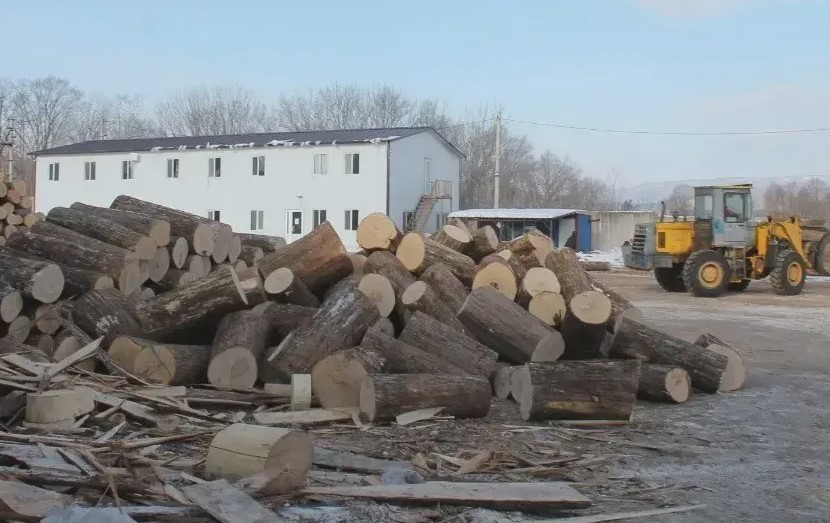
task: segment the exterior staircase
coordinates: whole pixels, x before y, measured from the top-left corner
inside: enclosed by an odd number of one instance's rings
[[[452,185],[450,181],[446,180],[435,180],[432,184],[430,192],[421,196],[420,197],[408,225],[406,232],[423,230],[434,209],[437,200],[452,199]]]

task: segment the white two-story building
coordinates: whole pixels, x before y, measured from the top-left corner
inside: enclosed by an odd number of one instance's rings
[[[404,230],[434,231],[458,205],[460,163],[464,155],[431,127],[402,128],[266,133],[222,136],[178,137],[88,141],[35,152],[36,162],[35,206],[38,211],[46,213],[54,206],[67,206],[76,201],[107,207],[117,195],[125,194],[228,223],[237,231],[284,236],[290,243],[327,219],[331,222],[349,249],[357,249],[355,231],[360,220],[371,212],[385,212]]]

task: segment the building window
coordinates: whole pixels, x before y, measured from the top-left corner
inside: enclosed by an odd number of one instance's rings
[[[327,220],[327,213],[324,209],[322,210],[313,210],[313,228],[317,228],[320,225]]]
[[[218,210],[209,210],[207,214],[208,218],[208,219],[216,221],[221,221],[220,216],[220,211]]]
[[[741,193],[726,193],[724,197],[725,206],[724,204],[724,216],[726,223],[742,223],[746,222],[746,214],[745,210],[746,206],[746,195]]]
[[[179,159],[167,159],[167,178],[179,178]]]
[[[412,226],[413,216],[413,211],[403,211],[403,230],[407,231],[411,230]]]
[[[49,180],[52,181],[58,181],[59,179],[59,163],[50,163],[49,166]]]
[[[359,174],[359,154],[355,153],[345,154],[345,170],[346,174]]]
[[[431,179],[431,159],[426,157],[424,159],[424,176],[426,181],[429,182]]]
[[[441,229],[441,226],[442,227],[447,224],[448,218],[448,213],[437,213],[436,216],[436,230]]]
[[[209,158],[209,168],[208,177],[221,177],[221,158],[217,157],[215,158]]]
[[[251,224],[250,230],[264,230],[264,211],[260,210],[251,210]]]
[[[314,154],[313,163],[313,174],[318,175],[323,174],[327,174],[328,168],[328,154]]]
[[[359,221],[359,210],[345,210],[345,230],[351,230],[356,231],[358,227]]]
[[[84,179],[92,181],[96,180],[96,162],[85,162],[84,171]]]
[[[134,161],[130,160],[122,161],[122,179],[134,179]]]
[[[252,170],[252,174],[255,176],[265,176],[265,156],[259,156],[257,157],[253,157]]]

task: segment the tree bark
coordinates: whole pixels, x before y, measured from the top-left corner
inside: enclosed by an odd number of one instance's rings
[[[443,225],[436,233],[432,235],[431,239],[460,253],[464,253],[468,251],[472,241],[472,237],[466,227],[462,228],[452,225]]]
[[[162,293],[172,289],[187,285],[197,280],[200,277],[191,272],[174,269],[169,269],[163,278],[152,286],[157,293]]]
[[[263,277],[267,278],[272,272],[281,267],[287,267],[306,284],[309,289],[318,296],[322,295],[326,289],[352,272],[352,265],[342,242],[334,229],[329,222],[325,222],[305,236],[294,242],[269,254],[257,261],[257,266]]]
[[[419,312],[423,313],[459,332],[462,332],[464,327],[446,302],[442,301],[436,292],[425,281],[416,281],[405,290],[400,301],[404,307],[412,313]],[[407,322],[411,321],[411,315]]]
[[[746,368],[741,354],[734,348],[711,333],[707,333],[701,335],[695,342],[696,345],[726,356],[728,360],[725,373],[719,390],[723,392],[738,390],[742,388],[744,384],[746,376]]]
[[[252,309],[252,311],[261,314],[264,318],[267,325],[267,341],[266,345],[270,347],[276,345],[292,331],[302,326],[307,325],[320,309],[295,305],[271,302],[266,302]]]
[[[447,222],[450,225],[452,225],[461,229],[469,233],[472,233],[467,225],[462,219],[458,218],[449,218]]]
[[[611,357],[636,358],[646,362],[676,366],[686,370],[690,376],[694,387],[705,392],[713,393],[718,391],[724,381],[728,361],[728,357],[705,348],[693,344],[647,326],[632,319],[623,319],[621,326],[610,348]]]
[[[138,376],[148,381],[165,385],[188,385],[205,382],[212,347],[201,345],[188,345],[164,344],[150,340],[132,337],[131,340],[142,347],[133,358],[133,372]]]
[[[503,295],[508,299],[512,301],[516,299],[518,289],[516,276],[510,266],[504,262],[493,261],[479,267],[472,284],[472,289],[485,288],[493,288]]]
[[[115,209],[96,207],[75,201],[69,208],[79,211],[89,215],[95,215],[106,219],[111,222],[118,224],[142,235],[151,237],[155,240],[157,246],[166,246],[171,242],[170,231],[170,223],[163,220],[137,213]]]
[[[284,238],[276,236],[272,236],[260,234],[248,233],[236,233],[236,235],[240,240],[243,246],[247,246],[258,247],[262,249],[265,254],[272,253],[281,248],[286,246],[286,242]]]
[[[511,379],[514,371],[523,367],[519,366],[512,366],[504,363],[500,363],[496,371],[491,378],[494,396],[500,399],[508,399],[511,394]]]
[[[326,297],[319,311],[308,324],[293,331],[269,354],[264,364],[262,379],[268,382],[290,379],[291,374],[305,374],[310,372],[315,364],[326,356],[337,351],[358,345],[367,330],[380,316],[376,304],[354,286],[344,285]]]
[[[225,316],[218,324],[210,355],[210,364],[207,370],[207,376],[210,383],[222,388],[251,388],[257,380],[259,372],[259,364],[265,351],[268,327],[264,317],[251,311],[238,311]]]
[[[228,253],[227,257],[228,263],[235,263],[238,261],[242,251],[242,245],[241,238],[235,234],[233,234],[230,240]]]
[[[469,254],[476,263],[480,262],[482,258],[491,254],[495,253],[499,245],[498,237],[494,229],[489,225],[476,229],[471,236],[471,243],[469,247]]]
[[[74,267],[65,266],[61,267],[65,280],[64,289],[62,293],[63,297],[79,296],[89,291],[115,288],[115,283],[110,276],[95,271]]]
[[[449,268],[439,262],[431,266],[421,274],[420,280],[430,285],[442,301],[447,304],[454,314],[463,306],[469,291],[460,280],[458,280]]]
[[[489,379],[496,369],[497,365],[498,353],[459,331],[421,312],[415,312],[399,336],[399,340],[424,351],[450,363],[471,375],[480,375]]]
[[[536,257],[542,262],[548,254],[554,250],[554,246],[551,239],[536,229],[533,229],[519,237],[506,243],[505,248],[515,254],[524,254],[536,251]]]
[[[253,266],[259,259],[263,258],[265,254],[263,248],[251,245],[243,245],[240,252],[239,259],[245,262],[249,266]]]
[[[611,313],[607,325],[610,332],[615,333],[618,331],[623,318],[627,318],[642,322],[644,317],[642,312],[627,299],[595,278],[590,278],[594,288],[604,293],[609,299],[611,303]]]
[[[23,254],[7,248],[0,248],[0,283],[6,289],[16,289],[24,296],[45,303],[51,303],[57,300],[60,296],[65,283],[63,273],[59,266],[44,260],[34,259]]]
[[[521,416],[523,420],[576,419],[626,420],[631,418],[638,389],[640,361],[606,361],[559,362],[551,364],[528,364],[513,373],[521,381],[519,402]]]
[[[286,267],[283,267],[271,272],[264,282],[264,288],[266,292],[276,297],[279,301],[292,304],[310,307],[320,307],[320,301],[299,278],[295,276],[292,270]]]
[[[463,284],[470,285],[475,275],[475,264],[471,258],[433,240],[427,238],[422,234],[415,231],[404,236],[396,252],[397,257],[408,271],[419,275],[435,263],[444,263]]]
[[[593,261],[583,260],[579,263],[585,271],[598,272],[607,271],[611,271],[611,266],[610,262],[604,261]]]
[[[0,274],[0,321],[8,323],[12,321],[21,313],[23,306],[23,298],[20,292],[8,283],[6,279],[2,279],[4,275]]]
[[[138,260],[148,260],[152,259],[158,247],[156,240],[148,236],[138,233],[131,229],[93,213],[87,213],[80,210],[63,207],[53,207],[47,215],[47,221],[84,235],[124,249],[134,253]]]
[[[373,213],[366,216],[360,223],[357,230],[356,235],[357,242],[361,248],[368,252],[379,250],[386,250],[394,253],[401,239],[401,234],[393,220],[383,213]]]
[[[392,337],[396,337],[396,332],[394,324],[388,317],[381,317],[371,326],[369,330],[374,330],[382,333]]]
[[[105,350],[116,337],[123,335],[133,336],[142,335],[142,330],[136,318],[136,305],[120,292],[114,289],[105,289],[86,293],[76,300],[72,309],[72,318],[74,323],[94,339],[103,336],[104,339],[101,345]]]
[[[64,228],[45,222],[38,222],[31,230],[17,233],[7,242],[7,246],[40,257],[50,259],[61,265],[96,271],[112,277],[124,294],[129,294],[142,283],[138,264],[133,254],[128,251],[76,233],[63,235]]]
[[[352,263],[353,270],[352,271],[352,275],[364,275],[364,267],[367,259],[367,255],[351,253],[348,255]]]
[[[473,418],[485,416],[489,410],[491,394],[490,384],[487,379],[480,376],[472,376],[437,374],[388,374],[367,376],[362,383],[360,393],[360,413],[370,421],[388,420],[406,412],[432,407],[443,407],[442,414],[463,418]]]
[[[492,288],[481,288],[471,292],[458,315],[466,330],[484,345],[494,350],[507,360],[519,364],[531,361],[553,361],[559,358],[565,349],[561,335],[557,332],[549,329],[537,318]]]
[[[401,301],[403,293],[409,286],[417,281],[415,277],[407,270],[396,256],[390,252],[386,251],[376,251],[367,257],[363,270],[363,274],[379,274],[386,277],[389,281],[395,293],[396,303],[392,316],[397,328],[402,328],[405,323],[409,313],[403,305]]]
[[[401,340],[373,329],[368,329],[361,343],[361,347],[367,350],[373,351],[383,356],[386,360],[381,370],[386,373],[407,374],[467,374],[466,371],[433,353],[424,351]]]
[[[691,389],[691,380],[688,373],[681,368],[668,365],[642,364],[638,388],[638,397],[649,400],[673,403],[682,403],[688,400]]]

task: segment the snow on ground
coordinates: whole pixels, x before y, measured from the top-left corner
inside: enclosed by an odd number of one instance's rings
[[[617,247],[607,251],[593,251],[586,253],[582,252],[578,253],[578,259],[586,261],[600,261],[609,262],[612,267],[624,267],[624,262],[621,248]]]

